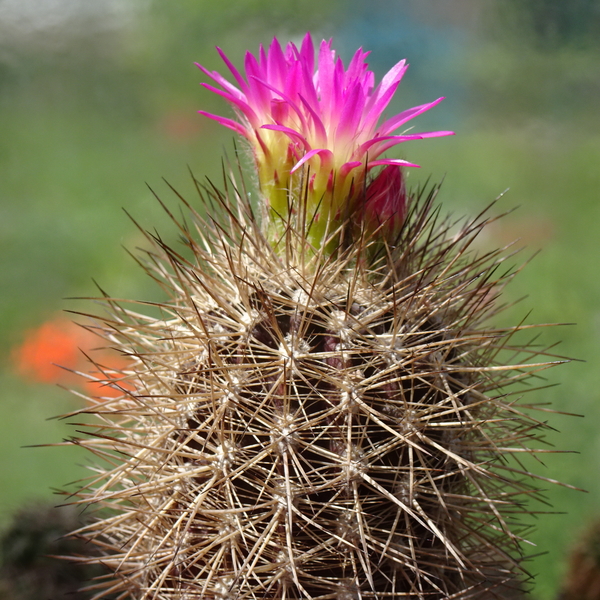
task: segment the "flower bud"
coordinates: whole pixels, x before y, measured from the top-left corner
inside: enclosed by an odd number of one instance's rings
[[[387,239],[395,236],[399,231],[406,215],[406,201],[407,201],[404,175],[401,167],[396,165],[388,165],[373,179],[367,188],[363,218],[366,231],[370,234],[380,229]]]

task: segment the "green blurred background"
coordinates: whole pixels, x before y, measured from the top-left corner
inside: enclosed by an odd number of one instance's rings
[[[445,95],[448,99],[415,122],[415,130],[453,129],[458,136],[405,144],[395,153],[423,165],[410,173],[410,182],[445,178],[441,197],[446,209],[459,214],[474,214],[509,187],[494,211],[521,208],[490,229],[485,243],[503,244],[520,237],[524,258],[543,250],[506,291],[508,301],[529,295],[503,319],[515,321],[531,310],[530,322],[569,322],[577,325],[544,330],[543,341],[561,340],[560,353],[585,360],[548,371],[549,382],[560,384],[538,394],[537,401],[550,402],[556,410],[584,414],[585,418],[548,416],[557,433],[548,438],[556,447],[581,453],[549,456],[537,473],[589,490],[587,494],[549,485],[547,495],[558,514],[539,515],[532,553],[543,553],[529,565],[537,577],[535,598],[555,598],[569,548],[591,520],[600,516],[600,267],[600,131],[600,4],[598,0],[286,0],[233,0],[227,3],[210,0],[0,0],[0,390],[0,526],[27,500],[51,498],[53,490],[82,475],[87,458],[68,448],[21,449],[27,445],[58,441],[74,433],[66,423],[47,418],[79,407],[78,399],[57,388],[18,377],[11,355],[27,333],[65,309],[95,310],[87,302],[63,300],[68,297],[97,295],[92,277],[113,296],[158,301],[161,294],[121,248],[133,249],[144,241],[120,208],[124,208],[144,226],[175,242],[173,229],[145,183],[175,204],[162,177],[186,195],[193,191],[188,171],[219,181],[222,156],[233,149],[231,132],[195,113],[200,109],[227,114],[225,103],[197,85],[205,79],[192,62],[223,71],[214,46],[219,45],[239,65],[245,51],[269,43],[273,35],[298,42],[308,29],[318,39],[331,37],[345,61],[359,45],[372,51],[370,64],[380,78],[401,57],[412,63],[389,113]]]

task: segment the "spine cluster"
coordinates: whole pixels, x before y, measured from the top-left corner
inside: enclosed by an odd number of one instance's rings
[[[521,539],[527,527],[528,502],[539,494],[535,479],[518,459],[525,453],[536,453],[545,425],[533,417],[520,396],[540,372],[552,363],[541,349],[520,341],[525,326],[498,330],[487,325],[497,311],[496,296],[512,276],[501,250],[478,255],[471,247],[487,218],[458,225],[440,218],[432,193],[409,198],[407,215],[395,244],[362,237],[326,257],[302,252],[303,236],[289,227],[279,253],[266,241],[243,192],[233,201],[208,191],[229,216],[225,227],[194,214],[181,229],[187,249],[178,252],[152,237],[146,268],[170,295],[162,307],[164,318],[150,318],[105,298],[112,314],[97,325],[100,333],[131,360],[130,367],[105,383],[123,390],[120,398],[97,399],[84,411],[95,415],[85,437],[75,441],[103,459],[77,497],[99,509],[96,521],[80,533],[98,545],[115,576],[99,585],[95,598],[255,600],[319,599],[324,600],[500,597],[523,577]]]

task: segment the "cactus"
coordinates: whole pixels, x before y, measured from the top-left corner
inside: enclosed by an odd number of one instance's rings
[[[93,398],[83,411],[96,416],[85,437],[72,440],[103,460],[77,494],[78,502],[97,507],[97,519],[80,533],[99,546],[115,577],[96,586],[96,597],[169,600],[470,598],[501,596],[526,575],[521,544],[528,528],[528,503],[541,492],[519,459],[542,439],[545,424],[533,416],[520,395],[542,370],[558,361],[536,346],[518,341],[524,325],[502,329],[488,324],[498,311],[497,296],[516,271],[505,267],[506,251],[478,252],[472,249],[475,238],[492,219],[485,214],[461,224],[442,216],[436,204],[437,187],[406,191],[402,169],[410,162],[376,158],[392,144],[451,132],[393,136],[394,129],[437,102],[411,109],[374,128],[406,67],[400,62],[375,90],[361,50],[345,72],[325,41],[320,47],[318,71],[312,78],[312,42],[307,35],[300,50],[290,43],[284,54],[276,42],[259,59],[246,58],[247,82],[229,63],[240,89],[211,72],[240,114],[241,123],[208,114],[245,136],[253,146],[262,201],[254,205],[242,181],[229,173],[224,192],[195,180],[207,217],[183,199],[190,216],[178,225],[185,247],[177,251],[152,234],[144,266],[168,294],[157,319],[104,296],[110,314],[96,322],[97,332],[131,361],[117,376],[108,372],[104,384],[122,392],[120,397]],[[356,146],[340,158],[336,153],[351,123],[369,138],[352,137]],[[335,73],[348,97],[326,98],[326,75]],[[355,111],[365,110],[360,128]]]

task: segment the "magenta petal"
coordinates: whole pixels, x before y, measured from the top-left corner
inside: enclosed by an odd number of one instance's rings
[[[363,90],[359,83],[355,83],[350,91],[339,117],[339,122],[336,131],[336,140],[343,139],[352,139],[358,130],[358,126],[362,117],[365,101]]]
[[[338,58],[335,63],[334,67],[330,111],[330,118],[333,120],[337,120],[344,105],[344,101],[347,95],[347,91],[344,86],[344,76],[345,74],[342,60]]]
[[[405,141],[421,139],[421,136],[417,134],[413,135],[405,135],[383,136],[378,136],[371,139],[364,143],[359,146],[355,152],[356,155],[364,154],[374,146],[378,144],[383,144],[391,140],[394,140],[391,145],[399,144]],[[377,154],[381,154],[382,151],[377,151]]]
[[[396,165],[403,166],[420,168],[420,165],[415,164],[401,159],[381,159],[379,160],[371,161],[367,164],[367,168],[370,169],[373,167],[383,165]]]
[[[318,69],[317,73],[318,77],[318,91],[320,95],[321,104],[325,118],[329,118],[331,105],[333,101],[334,77],[334,60],[335,52],[331,51],[330,44],[323,40],[320,45],[318,61]]]
[[[296,103],[303,86],[303,82],[302,67],[300,62],[296,61],[290,65],[288,70],[284,78],[282,86],[286,95]]]
[[[319,145],[326,145],[327,141],[327,132],[325,127],[321,119],[317,113],[312,107],[305,99],[301,94],[300,99],[305,107],[309,112],[312,118],[313,123],[315,127],[316,138]]]
[[[283,92],[272,86],[267,82],[256,77],[253,77],[253,80],[260,85],[270,90],[287,102],[294,111],[298,116],[301,122],[302,127],[305,129],[307,128],[306,120],[302,112],[295,102],[290,98]]]
[[[246,74],[248,79],[249,91],[247,95],[249,103],[254,105],[258,111],[267,115],[270,104],[271,95],[267,89],[261,85],[256,85],[256,81],[264,79],[265,74],[254,56],[250,52],[246,53],[245,62]]]
[[[417,134],[409,134],[402,136],[397,136],[400,137],[420,139],[438,137],[442,137],[446,136],[455,135],[455,132],[451,131],[439,130],[441,131],[424,132],[420,132]],[[392,137],[398,137],[396,136],[389,136]]]
[[[248,130],[238,123],[230,119],[213,114],[205,111],[199,110],[198,113],[218,122],[224,126],[229,128],[245,137],[250,138]]]
[[[238,99],[225,92],[205,83],[201,83],[200,85],[220,96],[224,97],[229,102],[239,109],[246,117],[253,127],[258,126],[258,118],[247,102]]]
[[[280,125],[268,125],[262,125],[261,128],[262,129],[277,131],[284,133],[294,141],[298,141],[303,145],[306,150],[310,150],[310,145],[308,141],[298,132],[288,127]]]
[[[354,55],[350,62],[346,71],[346,84],[348,85],[354,83],[354,82],[363,78],[364,71],[366,66],[365,60],[369,53],[370,52],[363,52],[361,47],[359,48]]]
[[[364,154],[375,145],[381,144],[381,147],[376,149],[375,151],[378,155],[397,144],[408,141],[434,137],[440,137],[454,134],[454,132],[446,131],[441,131],[437,132],[427,132],[415,134],[378,136],[371,139],[359,146],[355,152],[356,155]]]
[[[287,63],[280,45],[276,37],[272,41],[267,58],[266,79],[276,85],[282,86],[286,80],[287,68]]]
[[[425,138],[440,137],[455,135],[455,132],[451,131],[450,131],[440,130],[442,131],[426,132],[422,132],[418,134],[419,137],[425,139]]]
[[[409,66],[404,59],[395,64],[385,75],[373,94],[373,99],[376,103],[390,88],[396,88],[400,82]]]
[[[219,89],[210,84],[202,81],[199,85],[212,92],[225,98],[228,102],[232,102],[239,101],[237,98],[225,90]]]
[[[222,50],[217,46],[216,48],[222,60],[223,60],[238,83],[242,91],[245,92],[249,89],[246,82],[241,75]]]
[[[367,71],[364,77],[363,82],[365,90],[368,90],[370,94],[372,89],[373,91],[375,78],[373,71]]]
[[[290,171],[292,173],[299,169],[306,162],[316,155],[320,156],[322,163],[332,162],[333,158],[333,154],[330,150],[326,149],[313,149],[306,153]]]
[[[377,87],[365,108],[373,117],[376,123],[383,110],[387,107],[408,67],[404,59],[395,65],[384,77],[381,82]]]
[[[258,62],[261,72],[265,73],[266,75],[267,69],[267,55],[265,51],[264,47],[261,43],[259,46],[259,55]]]
[[[308,72],[311,73],[314,71],[314,48],[312,38],[310,32],[308,32],[303,39],[300,51],[300,60],[303,65]]]
[[[364,163],[360,161],[352,161],[350,162],[344,163],[340,168],[340,175],[343,177],[347,176],[348,173],[352,170],[363,165]]]
[[[381,90],[385,90],[392,85],[399,83],[409,66],[406,62],[406,59],[402,59],[391,68],[384,76],[379,86],[378,86]]]
[[[378,156],[390,148],[396,145],[405,141],[429,138],[434,137],[441,137],[449,135],[454,135],[454,132],[446,131],[441,131],[439,132],[430,132],[417,134],[413,135],[399,136],[389,136],[390,141],[384,142],[376,151]]]
[[[317,111],[322,113],[318,95],[314,84],[312,72],[307,69],[306,65],[302,65],[301,77],[302,77],[299,94],[298,95],[307,108],[310,107],[311,114],[316,114]],[[318,120],[321,120],[320,116]]]
[[[414,107],[403,112],[389,119],[378,128],[378,132],[382,135],[387,135],[411,119],[437,105],[445,98],[441,97],[432,102]]]
[[[225,89],[233,96],[237,97],[241,99],[245,97],[243,93],[218,73],[209,71],[199,63],[195,63],[197,67],[201,70],[208,76],[215,81]]]
[[[365,107],[365,126],[373,130],[381,115],[393,97],[400,82],[398,81],[383,92],[377,101],[373,102],[373,98],[371,98]]]

